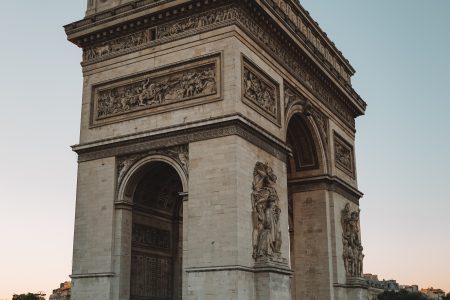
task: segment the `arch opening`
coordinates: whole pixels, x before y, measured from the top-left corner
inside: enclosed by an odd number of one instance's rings
[[[130,295],[131,300],[155,299],[168,300],[181,299],[182,255],[182,202],[180,194],[183,190],[183,184],[177,171],[169,163],[158,161],[153,161],[142,167],[135,181],[135,187],[132,197],[133,201],[132,220]]]
[[[317,154],[317,150],[311,131],[303,117],[298,113],[293,115],[288,124],[288,128],[286,136],[286,142],[292,151],[292,156],[289,160],[287,166],[288,178],[296,177],[297,173],[307,170],[311,170],[319,168],[319,160]]]
[[[293,153],[288,159],[287,164],[288,194],[288,218],[289,240],[289,258],[291,267],[294,272],[292,279],[291,290],[292,299],[297,299],[296,290],[296,281],[301,278],[304,273],[299,268],[300,264],[295,262],[299,255],[296,251],[296,247],[298,247],[302,241],[299,235],[301,231],[299,227],[301,223],[297,222],[301,213],[300,208],[296,203],[298,196],[295,191],[297,186],[302,184],[300,179],[302,179],[318,175],[321,171],[321,167],[323,167],[323,158],[320,154],[319,150],[321,146],[318,141],[317,135],[314,129],[314,124],[311,123],[309,119],[299,112],[293,114],[288,123],[286,134],[286,143]]]

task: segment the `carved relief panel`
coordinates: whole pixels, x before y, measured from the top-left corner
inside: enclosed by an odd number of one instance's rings
[[[95,126],[122,120],[184,107],[201,103],[218,100],[221,96],[221,77],[220,54],[201,58],[165,67],[145,73],[93,86],[92,97],[91,124]]]
[[[347,174],[353,178],[355,177],[354,170],[354,160],[353,147],[341,137],[338,134],[334,133],[334,140],[335,166],[339,169]]]
[[[266,118],[278,125],[280,125],[281,119],[280,109],[279,88],[278,84],[261,70],[250,62],[247,58],[242,57],[242,98],[245,103],[257,111]]]

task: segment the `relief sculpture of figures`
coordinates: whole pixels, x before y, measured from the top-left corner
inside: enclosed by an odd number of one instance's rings
[[[347,275],[351,277],[361,277],[363,273],[363,257],[364,259],[363,248],[360,241],[359,218],[360,210],[351,212],[350,209],[350,205],[347,203],[345,207],[342,211],[341,219],[343,234],[342,232],[343,242],[343,255],[344,263]]]
[[[131,111],[143,109],[150,107],[178,101],[190,99],[190,98],[215,94],[217,90],[216,79],[215,65],[211,65],[202,67],[155,78],[148,77],[126,85],[99,91],[97,95],[97,118],[103,118],[124,113]]]
[[[125,51],[128,49],[134,48],[147,43],[150,41],[150,31],[146,30],[127,35],[128,36],[118,38],[106,43],[84,49],[83,57],[85,61],[92,60],[96,59],[103,56],[110,55],[121,52]]]
[[[252,233],[253,245],[253,259],[272,257],[279,257],[281,245],[280,216],[281,211],[279,207],[279,199],[274,186],[277,179],[272,169],[267,163],[257,162],[254,169],[253,191],[251,196],[252,204],[253,234]]]
[[[267,85],[264,81],[259,78],[248,69],[244,68],[244,96],[251,100],[265,111],[271,115],[276,117],[277,113],[277,105],[275,95],[275,90],[271,87]]]

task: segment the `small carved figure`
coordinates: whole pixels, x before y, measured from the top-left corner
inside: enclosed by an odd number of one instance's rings
[[[274,187],[277,178],[267,163],[256,162],[254,173],[252,200],[252,208],[253,230],[252,238],[253,240],[253,255],[254,259],[265,257],[279,256],[281,247],[281,232],[279,224],[281,211],[278,204],[279,201],[277,193]]]

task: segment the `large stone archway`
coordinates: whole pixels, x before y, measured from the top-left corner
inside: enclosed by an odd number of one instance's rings
[[[118,295],[120,299],[165,299],[170,300],[182,298],[183,267],[182,253],[183,247],[183,204],[187,197],[187,176],[186,171],[180,163],[166,155],[154,154],[142,158],[133,156],[122,159],[120,165],[119,186],[116,204],[116,243],[115,270],[119,275],[112,292]]]
[[[176,171],[169,165],[163,162],[155,162],[146,166],[137,186],[133,196],[132,229],[131,264],[130,293],[130,300],[150,299],[154,298],[168,300],[181,299],[182,231],[182,201],[179,196],[182,191],[182,183]]]
[[[312,280],[313,276],[306,274],[311,272],[309,268],[317,266],[320,264],[314,256],[312,247],[313,239],[304,233],[312,231],[308,223],[309,216],[312,212],[300,204],[306,196],[307,202],[313,201],[308,194],[299,194],[298,192],[305,184],[304,182],[324,172],[326,165],[323,158],[325,156],[322,150],[322,146],[319,141],[319,137],[315,135],[313,119],[305,109],[293,112],[288,122],[286,137],[286,143],[290,148],[292,152],[287,162],[288,202],[290,257],[291,268],[294,270],[293,274],[291,288],[292,299],[304,299],[305,295],[303,291],[311,289],[309,285],[313,284]]]
[[[366,104],[351,87],[352,67],[299,3],[293,0],[267,1],[207,1],[89,0],[86,18],[65,27],[69,40],[83,49],[83,98],[80,143],[72,148],[77,152],[79,161],[72,279],[74,300],[180,299],[220,299],[272,300],[309,299],[364,299],[365,285],[361,282],[362,246],[359,242],[358,207],[361,194],[358,190],[354,157],[355,118],[364,114]]]

